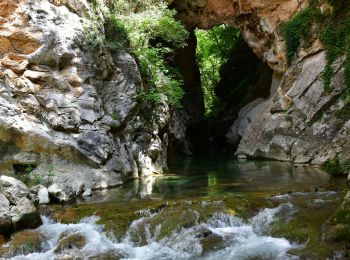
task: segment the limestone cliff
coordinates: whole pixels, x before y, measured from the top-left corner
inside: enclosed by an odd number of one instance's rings
[[[291,66],[287,66],[285,40],[279,29],[280,25],[308,6],[308,1],[286,0],[257,1],[251,0],[204,0],[190,1],[172,0],[172,6],[178,10],[178,18],[184,22],[190,28],[208,28],[220,24],[228,24],[241,29],[242,36],[257,56],[271,67],[274,71],[271,85],[269,98],[259,98],[245,105],[239,113],[237,118],[226,135],[228,142],[235,144],[239,141],[237,155],[244,154],[253,157],[260,157],[302,163],[322,164],[327,160],[331,160],[337,157],[342,161],[350,160],[348,137],[349,133],[349,124],[348,117],[341,112],[345,105],[344,101],[340,96],[346,87],[344,73],[344,58],[339,58],[333,65],[334,75],[332,81],[333,89],[329,92],[325,91],[322,76],[326,63],[326,52],[316,35],[311,36],[308,43],[302,46]],[[321,13],[330,7],[325,3],[320,6]]]
[[[151,120],[143,113],[149,109],[138,98],[138,93],[144,89],[137,63],[131,55],[124,51],[115,56],[102,48],[91,51],[84,44],[83,36],[92,16],[89,4],[84,0],[0,0],[0,173],[11,173],[22,171],[28,164],[33,170],[31,174],[37,174],[45,178],[49,177],[70,196],[78,195],[87,190],[117,185],[129,178],[148,175],[154,172],[162,172],[166,167],[169,138],[172,144],[181,144],[188,154],[186,121],[195,122],[194,115],[171,111],[166,104],[159,105],[155,110],[147,112],[157,116],[157,120]],[[178,11],[177,17],[191,30],[197,27],[206,28],[225,23],[241,29],[243,38],[259,59],[267,63],[273,72],[270,89],[270,97],[257,99],[242,108],[226,136],[229,142],[240,141],[237,154],[307,163],[322,163],[337,156],[344,160],[350,159],[348,138],[350,125],[347,119],[337,116],[344,105],[339,93],[345,88],[343,58],[334,63],[333,91],[325,93],[321,76],[326,63],[324,49],[317,39],[312,39],[307,48],[302,48],[291,66],[287,67],[284,40],[277,27],[307,6],[308,0],[273,0],[269,1],[251,0],[169,0],[170,7]],[[202,92],[197,89],[185,96],[189,105],[203,109],[202,101],[190,102],[194,94]],[[177,62],[184,62],[189,55],[184,51]],[[198,85],[198,78],[188,81],[190,85]],[[193,61],[182,68],[195,68]],[[193,52],[195,48],[193,39],[191,46]]]
[[[120,184],[126,179],[137,176],[145,176],[155,172],[161,172],[166,166],[167,134],[159,131],[165,126],[169,116],[169,109],[165,104],[155,111],[160,119],[157,123],[147,121],[140,112],[142,107],[137,98],[138,92],[143,89],[143,83],[136,63],[132,56],[124,51],[114,58],[108,51],[101,49],[89,51],[84,47],[83,36],[85,28],[89,22],[90,6],[85,0],[50,1],[46,0],[18,0],[14,1],[0,0],[0,166],[1,173],[11,173],[22,170],[29,165],[34,169],[30,174],[38,174],[62,186],[69,196],[77,195],[90,188],[102,188]]]

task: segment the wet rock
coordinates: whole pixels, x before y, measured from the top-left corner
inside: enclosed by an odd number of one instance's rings
[[[19,255],[26,255],[31,253],[38,252],[42,250],[44,245],[45,245],[45,239],[43,235],[37,231],[33,231],[25,230],[27,231],[22,231],[17,233],[13,236],[8,244],[8,246],[4,247],[4,246],[0,248],[0,255],[7,258],[12,257]]]
[[[30,196],[29,195],[29,190],[27,186],[25,184],[18,180],[14,178],[3,175],[0,178],[0,191],[12,204],[16,204],[21,198]]]
[[[195,232],[197,233],[196,238],[200,239],[203,249],[203,251],[204,253],[216,250],[221,246],[222,246],[224,242],[224,238],[221,236],[215,234],[208,229],[204,228],[201,228]]]
[[[83,235],[76,233],[78,234],[72,234],[64,237],[60,239],[57,246],[54,251],[56,252],[54,253],[60,253],[64,251],[65,250],[74,249],[72,248],[81,249],[87,244],[85,237]]]
[[[123,256],[120,252],[116,251],[107,251],[109,252],[105,252],[97,254],[90,256],[87,257],[88,260],[117,260],[126,258],[128,256]]]
[[[11,208],[12,224],[15,230],[21,230],[27,228],[35,228],[41,225],[42,223],[40,216],[37,210],[29,199],[25,198],[20,198],[22,199],[19,199],[16,205]]]

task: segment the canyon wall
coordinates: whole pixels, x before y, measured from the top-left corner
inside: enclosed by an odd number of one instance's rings
[[[167,104],[160,105],[153,113],[157,115],[157,120],[151,120],[142,114],[143,105],[138,99],[138,94],[144,88],[137,64],[133,57],[125,51],[114,56],[102,47],[91,51],[85,46],[83,34],[93,18],[89,4],[84,0],[51,1],[45,0],[18,0],[14,1],[0,0],[0,168],[0,172],[8,174],[25,173],[35,174],[44,179],[49,178],[60,187],[69,197],[81,194],[85,190],[103,188],[117,185],[130,178],[148,175],[166,169],[167,131],[162,130],[168,123],[171,117]]]
[[[25,167],[30,166],[33,174],[52,179],[69,197],[81,194],[86,190],[115,186],[130,178],[159,173],[166,169],[168,142],[186,144],[186,115],[181,112],[173,111],[164,103],[151,112],[151,117],[146,113],[148,109],[138,98],[138,93],[145,88],[135,59],[125,51],[114,56],[102,47],[92,51],[84,44],[83,36],[88,25],[93,19],[89,4],[84,0],[0,0],[0,172],[10,174],[26,171]],[[339,59],[334,65],[335,75],[333,79],[334,89],[329,93],[325,93],[321,76],[325,65],[325,50],[317,39],[312,39],[307,49],[301,49],[294,63],[288,68],[286,62],[285,43],[278,31],[279,25],[307,6],[307,0],[273,0],[269,1],[241,0],[169,0],[170,7],[178,11],[177,17],[192,31],[195,27],[208,28],[221,24],[227,24],[240,28],[244,39],[255,54],[274,71],[269,97],[255,100],[244,107],[226,135],[229,142],[240,142],[236,154],[305,163],[322,163],[337,156],[343,160],[349,159],[348,118],[338,116],[344,105],[339,93],[345,88],[343,59]]]
[[[255,158],[259,157],[301,163],[322,164],[326,161],[337,158],[344,162],[350,159],[350,144],[348,140],[349,130],[349,117],[346,113],[346,104],[340,95],[346,88],[344,69],[344,57],[337,60],[333,65],[334,75],[332,79],[332,91],[325,91],[322,76],[326,63],[326,51],[318,39],[316,34],[311,36],[307,43],[300,48],[293,63],[287,67],[286,50],[286,44],[279,27],[282,23],[291,19],[294,15],[308,6],[308,1],[288,0],[257,1],[251,0],[204,0],[190,1],[172,0],[170,5],[178,10],[178,18],[184,22],[188,28],[211,28],[216,25],[225,24],[231,25],[241,30],[243,38],[258,57],[272,68],[273,74],[269,97],[256,99],[243,107],[238,114],[238,118],[232,125],[226,135],[227,141],[233,145],[239,143],[236,155],[243,157],[248,156]],[[322,12],[330,9],[326,2],[319,7]],[[238,105],[234,103],[232,107]]]

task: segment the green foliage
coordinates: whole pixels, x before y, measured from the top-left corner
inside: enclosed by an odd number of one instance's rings
[[[328,4],[332,7],[332,11],[325,11],[321,12],[320,7],[321,2],[318,0],[309,0],[309,7],[295,15],[292,20],[282,24],[281,29],[286,41],[288,66],[292,63],[293,59],[299,48],[302,41],[307,39],[311,32],[318,34],[320,39],[327,51],[327,63],[323,73],[324,87],[326,92],[330,92],[333,88],[331,80],[334,74],[333,68],[332,66],[338,57],[343,55],[347,57],[345,61],[345,70],[346,88],[342,94],[343,98],[349,100],[350,94],[350,10],[349,5],[346,0],[327,0]]]
[[[228,26],[223,25],[214,28],[211,30],[196,30],[197,44],[196,57],[201,73],[201,81],[204,94],[204,99],[206,111],[206,115],[210,116],[215,114],[217,105],[219,101],[214,92],[216,86],[220,80],[220,69],[230,56],[232,50],[240,34],[238,30]]]
[[[167,1],[162,1],[148,0],[144,1],[138,0],[133,1],[117,0],[110,0],[106,6],[100,1],[100,8],[103,12],[104,20],[104,34],[98,30],[98,26],[91,26],[88,31],[87,36],[87,45],[93,48],[100,46],[107,48],[113,54],[118,54],[121,50],[125,50],[134,55],[138,62],[147,90],[141,93],[139,97],[149,103],[157,103],[166,102],[173,106],[180,107],[182,98],[184,94],[182,87],[183,83],[178,75],[166,61],[168,57],[172,55],[174,50],[185,46],[188,33],[185,28],[181,23],[174,19],[176,12],[167,8]]]
[[[31,165],[27,165],[24,173],[17,174],[17,178],[25,184],[30,188],[39,184],[44,184],[42,185],[49,187],[52,183],[52,178],[56,175],[53,171],[53,166],[50,166],[47,173],[45,174],[40,174],[33,172],[35,168]]]
[[[287,56],[287,60],[289,66],[292,62],[301,44],[302,39],[304,39],[310,32],[313,24],[321,19],[322,15],[319,9],[314,7],[308,7],[300,12],[289,21],[282,24],[281,26],[281,30],[284,36],[286,42]]]
[[[113,112],[111,115],[112,119],[115,120],[116,120],[120,119],[120,115],[116,112]]]
[[[29,174],[30,173],[34,170],[34,167],[31,165],[27,165],[25,169],[25,173]]]
[[[330,20],[325,27],[320,36],[320,39],[324,45],[327,49],[327,64],[323,75],[325,87],[325,90],[328,91],[332,90],[331,81],[332,77],[334,73],[332,65],[339,56],[343,55],[347,55],[348,57],[346,60],[345,69],[347,88],[350,88],[350,62],[349,58],[350,38],[350,18],[344,19],[340,19],[334,14]]]
[[[324,166],[326,171],[331,174],[334,175],[341,175],[348,174],[349,169],[349,165],[344,164],[340,163],[339,159],[337,158],[333,159],[335,160],[330,160],[326,161],[325,165]]]
[[[130,50],[130,41],[126,29],[121,21],[114,15],[109,15],[104,19],[103,27],[105,32],[104,36],[101,30],[101,24],[97,22],[89,25],[85,30],[84,41],[86,46],[89,50],[93,52],[99,48],[104,48],[110,51],[111,55],[117,55],[120,51],[125,50]]]

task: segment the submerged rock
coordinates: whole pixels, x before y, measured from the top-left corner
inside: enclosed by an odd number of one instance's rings
[[[43,235],[39,232],[37,231],[33,231],[25,230],[27,231],[22,231],[15,234],[11,239],[9,243],[4,246],[0,247],[0,256],[8,258],[13,257],[19,255],[26,255],[31,253],[38,252],[42,251],[43,247],[45,244],[45,239]]]
[[[77,233],[66,236],[63,236],[59,241],[57,246],[54,251],[56,253],[60,253],[64,251],[65,250],[74,249],[72,248],[81,249],[86,245],[87,242],[84,236],[78,233]]]

